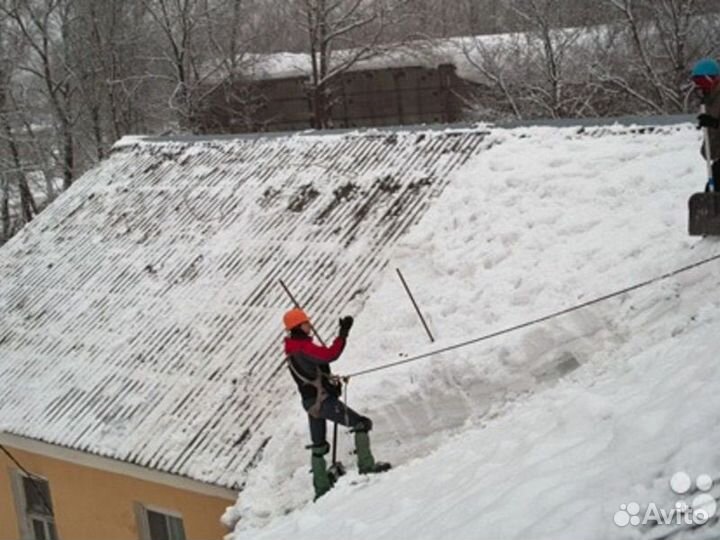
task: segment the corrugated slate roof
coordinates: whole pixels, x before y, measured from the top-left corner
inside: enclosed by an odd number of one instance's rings
[[[170,141],[127,139],[118,144],[110,157],[84,176],[0,252],[0,427],[7,432],[148,467],[235,489],[255,462],[274,431],[267,421],[292,389],[290,377],[283,373],[280,314],[291,305],[277,282],[283,278],[319,321],[333,321],[350,302],[362,303],[399,237],[423,215],[431,200],[440,193],[452,173],[483,147],[482,129],[347,133],[336,135],[294,135]]]

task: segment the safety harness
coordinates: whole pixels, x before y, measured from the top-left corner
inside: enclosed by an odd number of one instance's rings
[[[316,376],[312,379],[304,376],[295,366],[290,356],[286,356],[286,361],[291,371],[303,384],[314,387],[317,393],[315,401],[312,406],[307,409],[308,414],[316,418],[320,418],[320,413],[322,405],[329,395],[323,384],[323,378],[327,379],[331,384],[335,384],[337,378],[331,375],[326,374],[318,368],[316,368]]]

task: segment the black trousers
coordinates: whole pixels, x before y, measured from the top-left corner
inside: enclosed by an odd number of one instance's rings
[[[319,419],[308,414],[309,420],[310,433],[313,445],[320,445],[326,443],[327,425],[327,420],[352,428],[357,431],[370,431],[372,428],[372,421],[368,418],[359,414],[350,408],[346,406],[335,397],[329,395],[321,406]]]

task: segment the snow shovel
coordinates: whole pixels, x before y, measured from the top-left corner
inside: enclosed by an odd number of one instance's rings
[[[720,235],[720,192],[716,191],[715,178],[713,177],[712,162],[710,151],[710,142],[708,128],[703,128],[704,146],[707,165],[707,172],[708,180],[705,192],[695,193],[691,196],[688,203],[689,209],[689,235],[694,236],[707,236]],[[702,113],[707,112],[704,103],[701,108]]]

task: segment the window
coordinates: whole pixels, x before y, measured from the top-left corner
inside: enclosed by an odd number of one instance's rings
[[[22,538],[29,540],[58,540],[48,480],[35,476],[29,476],[15,470],[13,485]]]
[[[182,517],[176,513],[149,507],[138,504],[136,510],[141,540],[186,540]]]

